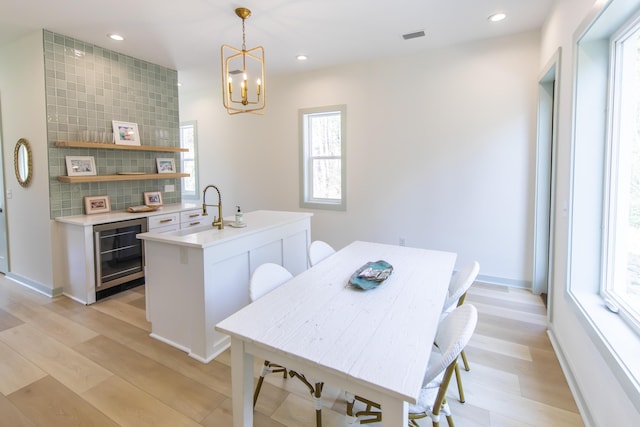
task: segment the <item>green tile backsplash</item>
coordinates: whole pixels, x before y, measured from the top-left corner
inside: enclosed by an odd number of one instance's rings
[[[46,95],[51,218],[85,213],[83,196],[110,195],[111,210],[123,210],[130,206],[143,204],[143,191],[163,191],[165,183],[175,185],[175,192],[162,193],[164,204],[180,202],[181,179],[171,179],[73,184],[60,183],[56,177],[67,174],[65,156],[94,156],[98,175],[114,174],[125,171],[156,173],[156,157],[174,158],[179,170],[179,153],[147,152],[54,147],[54,141],[85,141],[86,131],[100,138],[106,133],[111,138],[112,120],[137,123],[142,145],[179,146],[179,124],[177,71],[44,30],[43,34]]]

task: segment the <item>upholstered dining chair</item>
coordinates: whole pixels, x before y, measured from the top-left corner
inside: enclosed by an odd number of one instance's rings
[[[334,248],[324,241],[317,240],[312,242],[309,248],[309,262],[311,266],[315,265],[319,262],[336,252]]]
[[[454,273],[451,278],[448,290],[448,295],[443,306],[441,317],[441,321],[452,311],[457,307],[463,304],[465,300],[467,292],[477,277],[480,267],[478,261],[474,261],[466,264],[459,270]],[[459,402],[464,403],[465,399],[459,367],[456,363],[455,371],[456,379],[459,395]],[[470,368],[464,349],[461,350],[461,356],[465,370],[469,372]]]
[[[249,289],[250,299],[252,302],[263,296],[289,280],[293,277],[289,271],[280,265],[273,263],[265,263],[256,268],[250,279]],[[288,371],[289,376],[295,377],[304,383],[308,387],[316,405],[316,423],[317,427],[322,427],[321,414],[322,405],[321,394],[324,383],[320,382],[312,384],[304,375],[295,371],[289,371],[283,366],[265,360],[253,397],[253,406],[255,407],[265,376],[271,373],[282,373],[285,379]]]
[[[445,397],[449,383],[455,371],[457,365],[458,357],[471,338],[477,324],[477,310],[472,304],[466,304],[453,309],[439,324],[433,349],[429,356],[428,367],[423,379],[423,383],[417,403],[409,405],[409,426],[420,427],[416,420],[429,417],[434,427],[439,427],[441,415],[445,415],[449,427],[455,427],[450,409]],[[379,404],[360,397],[347,394],[347,424],[366,424],[380,421],[382,416]],[[355,399],[367,405],[366,409],[355,413],[353,411]]]

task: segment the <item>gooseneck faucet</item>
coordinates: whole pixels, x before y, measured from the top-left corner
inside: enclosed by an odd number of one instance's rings
[[[217,226],[219,230],[224,228],[222,216],[222,212],[221,195],[219,189],[214,185],[207,185],[203,191],[203,202],[202,204],[203,214],[201,215],[206,216],[207,214],[207,206],[218,206],[218,215],[217,219],[214,215],[214,221],[212,222],[212,226]],[[216,190],[218,197],[218,204],[216,205],[206,204],[206,193],[209,188],[213,188]]]

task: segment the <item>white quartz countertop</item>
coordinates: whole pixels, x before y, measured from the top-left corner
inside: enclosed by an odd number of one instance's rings
[[[234,222],[233,217],[225,218],[223,229],[214,228],[209,224],[177,231],[164,233],[150,232],[138,234],[138,238],[143,240],[190,247],[203,248],[219,244],[234,239],[280,226],[310,218],[314,214],[305,212],[293,212],[260,210],[244,213],[244,222],[247,227],[239,228],[233,227]],[[213,220],[213,215],[208,216]]]
[[[64,223],[82,226],[91,226],[95,225],[121,221],[177,212],[193,209],[202,209],[202,203],[180,203],[178,204],[171,204],[163,206],[154,211],[148,212],[131,213],[126,211],[115,211],[106,213],[87,215],[79,215],[54,218],[56,221]]]

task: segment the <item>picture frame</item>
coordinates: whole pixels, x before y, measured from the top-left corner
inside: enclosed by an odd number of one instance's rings
[[[65,156],[66,163],[67,173],[68,176],[93,176],[97,175],[94,157],[92,156]]]
[[[111,211],[110,196],[106,195],[102,195],[100,196],[85,196],[84,198],[85,214],[89,215],[92,214],[102,213],[106,213]]]
[[[159,174],[172,173],[176,173],[176,170],[175,159],[171,158],[156,158],[157,167],[157,171]]]
[[[149,206],[162,206],[163,202],[162,201],[162,195],[160,191],[154,191],[152,192],[145,192],[143,193],[144,199],[144,205]]]
[[[141,145],[139,132],[137,123],[124,122],[113,120],[112,123],[114,139],[115,144],[120,145],[124,145],[139,146]]]

